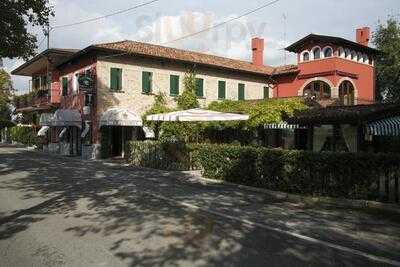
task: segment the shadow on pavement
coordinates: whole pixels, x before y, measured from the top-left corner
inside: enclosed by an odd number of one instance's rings
[[[27,200],[34,194],[49,199],[30,208],[18,211],[9,216],[0,218],[0,239],[7,239],[25,230],[48,215],[61,215],[65,218],[78,218],[84,223],[63,229],[65,232],[81,237],[94,234],[113,240],[108,250],[114,255],[132,266],[176,266],[186,263],[201,266],[215,265],[220,266],[245,265],[249,266],[320,265],[341,265],[354,266],[365,264],[365,259],[351,254],[337,251],[276,232],[247,226],[202,212],[179,207],[154,196],[158,194],[179,201],[184,201],[204,208],[208,208],[256,222],[273,226],[330,241],[394,259],[399,259],[400,248],[395,244],[400,238],[394,234],[400,230],[397,218],[383,218],[375,219],[375,215],[359,211],[344,210],[316,207],[310,208],[305,205],[267,198],[261,194],[239,191],[229,187],[217,186],[206,186],[190,181],[190,175],[171,173],[148,169],[108,167],[98,162],[89,162],[21,150],[14,153],[5,153],[0,147],[0,177],[11,177],[21,171],[30,173],[26,176],[0,181],[0,190],[16,191],[23,192]],[[377,235],[384,241],[378,242],[372,239]],[[369,235],[362,240],[360,233]]]

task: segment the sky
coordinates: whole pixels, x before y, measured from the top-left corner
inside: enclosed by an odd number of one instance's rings
[[[82,49],[92,44],[125,40],[135,40],[213,54],[226,57],[251,61],[250,41],[252,37],[260,37],[265,39],[264,63],[272,66],[295,63],[294,54],[284,52],[283,48],[310,33],[338,36],[351,40],[355,40],[355,29],[359,27],[368,26],[374,31],[379,22],[385,22],[389,16],[394,16],[400,19],[400,0],[281,0],[274,4],[249,15],[201,34],[180,41],[170,42],[180,37],[193,33],[236,17],[271,1],[272,0],[251,0],[247,1],[229,0],[158,0],[158,1],[136,9],[100,20],[75,26],[54,29],[50,35],[50,48],[75,48]],[[54,6],[55,16],[50,19],[50,24],[54,26],[68,24],[104,15],[120,10],[129,8],[148,1],[143,0],[50,0],[50,5]],[[12,76],[13,84],[19,94],[28,91],[30,77]],[[41,42],[44,36],[40,28],[29,27],[29,31],[37,36],[39,46],[38,53],[46,49],[46,41]],[[4,59],[4,69],[10,72],[24,62],[22,59]]]

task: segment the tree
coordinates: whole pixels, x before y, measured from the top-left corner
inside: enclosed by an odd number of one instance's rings
[[[377,49],[383,52],[383,54],[378,56],[375,61],[377,77],[376,78],[376,93],[378,100],[382,100],[388,102],[400,101],[400,23],[394,18],[390,17],[385,24],[380,23],[377,28],[373,36],[373,42]]]
[[[1,16],[0,17],[0,57],[6,57],[10,58],[21,57],[26,59],[35,54],[37,38],[26,30],[28,25],[46,27],[49,25],[49,16],[54,16],[52,8],[48,6],[48,0],[25,0],[21,1],[9,0],[2,0],[0,3]]]
[[[184,110],[188,109],[197,108],[199,107],[199,105],[196,94],[195,95],[196,82],[195,75],[194,71],[189,71],[185,73],[184,82],[184,90],[181,95],[178,96],[177,100],[177,104],[178,108]]]
[[[12,92],[13,91],[11,79],[9,74],[4,70],[0,70],[0,129],[9,126],[11,123],[11,115],[10,104],[11,100],[10,100]]]

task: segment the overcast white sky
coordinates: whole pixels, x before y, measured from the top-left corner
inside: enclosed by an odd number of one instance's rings
[[[222,56],[246,60],[250,60],[250,39],[254,36],[265,38],[265,64],[272,65],[285,64],[283,47],[311,33],[339,36],[352,40],[355,36],[355,28],[363,26],[370,26],[373,30],[380,20],[385,21],[389,15],[400,17],[400,0],[281,0],[277,3],[250,15],[206,33],[178,42],[165,44],[169,46],[210,53]],[[268,2],[268,0],[235,1],[231,0],[160,0],[147,6],[98,21],[72,27],[57,29],[51,32],[50,47],[65,48],[83,48],[93,43],[110,42],[128,39],[143,41],[159,44],[202,29],[234,17]],[[147,1],[146,0],[50,0],[55,9],[55,17],[51,19],[51,25],[61,25],[107,14],[117,10],[128,8]],[[24,77],[12,76],[14,86],[20,93],[28,89],[28,78]],[[9,60],[4,61],[6,70],[10,71],[24,62],[18,59]],[[37,33],[38,40],[42,41],[43,35],[40,29],[31,29],[32,33]],[[294,63],[294,57],[289,52],[286,63]],[[46,42],[42,42],[38,52],[45,50]],[[286,29],[286,42],[284,35]],[[286,28],[284,22],[286,17]]]

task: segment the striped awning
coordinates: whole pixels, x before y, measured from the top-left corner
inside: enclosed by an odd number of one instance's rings
[[[289,124],[286,122],[282,122],[278,123],[272,123],[264,125],[264,129],[306,129],[306,127],[298,125],[299,124]]]
[[[371,122],[366,125],[368,135],[383,136],[399,136],[400,134],[400,116],[396,116],[396,117],[387,118],[372,122]]]

